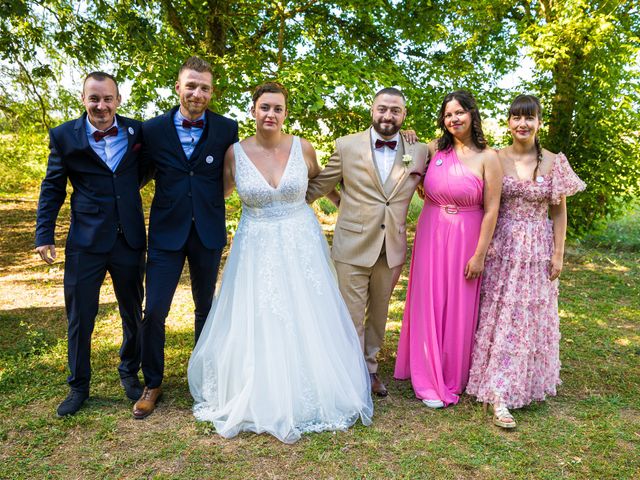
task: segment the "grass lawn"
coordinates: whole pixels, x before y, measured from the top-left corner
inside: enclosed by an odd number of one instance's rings
[[[439,411],[428,410],[414,397],[410,383],[391,379],[406,290],[408,268],[394,293],[380,371],[391,393],[387,399],[375,399],[375,415],[372,427],[357,426],[347,431],[307,435],[295,445],[284,445],[268,435],[243,434],[232,440],[221,439],[208,424],[194,421],[186,376],[193,335],[192,304],[186,271],[179,287],[168,322],[166,361],[165,395],[156,412],[143,422],[131,418],[132,403],[125,399],[118,380],[117,368],[121,329],[111,282],[105,282],[93,340],[91,397],[79,414],[67,419],[56,419],[55,408],[66,394],[66,323],[62,293],[64,233],[67,229],[68,207],[60,214],[57,263],[49,267],[35,257],[32,247],[36,203],[35,194],[21,198],[5,196],[0,203],[0,478],[127,478],[185,478],[305,478],[566,479],[640,479],[640,257],[638,248],[615,249],[601,238],[569,246],[561,284],[562,384],[556,397],[515,412],[518,428],[510,433],[496,428],[473,400],[464,395],[459,405]],[[631,221],[615,224],[625,238],[640,238],[640,221],[636,214]]]

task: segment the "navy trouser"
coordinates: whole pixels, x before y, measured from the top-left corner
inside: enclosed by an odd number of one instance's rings
[[[107,253],[89,253],[67,248],[65,254],[64,289],[65,301],[68,323],[68,362],[70,374],[67,380],[72,390],[88,392],[91,375],[90,355],[92,334],[99,305],[99,293],[107,271],[110,272],[122,322],[123,338],[120,353],[121,362],[118,368],[120,377],[137,376],[140,366],[140,342],[139,329],[142,315],[143,281],[145,258],[144,249],[132,249],[127,243],[123,235],[119,234],[111,251]]]
[[[192,296],[195,304],[195,342],[199,338],[212,304],[222,251],[222,249],[208,249],[202,243],[193,225],[184,247],[177,251],[169,251],[149,247],[146,270],[146,290],[147,294],[141,331],[142,369],[146,387],[157,388],[162,384],[164,372],[165,323],[186,259],[189,263]]]

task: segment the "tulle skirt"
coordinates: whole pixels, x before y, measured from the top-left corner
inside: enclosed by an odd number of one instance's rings
[[[194,413],[197,419],[211,422],[222,437],[233,437],[242,431],[267,432],[286,443],[296,442],[303,433],[347,429],[360,418],[363,424],[370,425],[373,412],[369,377],[357,335],[346,306],[340,295],[327,244],[313,211],[305,204],[270,210],[245,207],[224,271],[220,289],[189,363],[188,378],[191,393],[195,400]]]

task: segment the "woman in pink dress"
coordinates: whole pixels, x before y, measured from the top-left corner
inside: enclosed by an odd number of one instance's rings
[[[438,124],[443,133],[440,138],[429,145],[431,159],[424,181],[425,203],[418,222],[413,250],[407,296],[394,376],[399,379],[410,378],[416,395],[427,407],[438,408],[457,402],[467,383],[473,339],[476,327],[481,274],[484,267],[484,258],[492,236],[498,213],[502,176],[496,152],[487,147],[481,126],[480,116],[474,99],[469,92],[457,91],[446,96],[439,112]]]
[[[538,98],[528,95],[519,95],[510,106],[508,124],[514,142],[498,153],[504,173],[502,198],[495,235],[487,254],[486,265],[481,291],[480,317],[467,392],[494,409],[493,423],[504,428],[514,428],[516,423],[508,409],[521,407],[556,393],[556,388],[560,383],[558,295],[558,278],[562,269],[567,217],[565,197],[585,188],[584,184],[572,170],[565,156],[542,149],[537,136],[541,123],[541,108]]]

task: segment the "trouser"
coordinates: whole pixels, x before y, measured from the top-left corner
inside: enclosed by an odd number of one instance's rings
[[[99,293],[107,271],[110,273],[122,321],[123,337],[120,353],[121,362],[118,368],[120,377],[137,376],[140,366],[140,342],[139,331],[142,307],[144,264],[145,260],[144,249],[133,249],[127,244],[123,235],[119,234],[111,251],[106,253],[89,253],[67,248],[65,255],[64,292],[68,324],[68,362],[70,373],[67,382],[73,390],[88,392],[91,375],[90,355],[92,334],[99,305]]]
[[[142,353],[142,368],[146,386],[154,389],[161,385],[164,373],[164,349],[166,340],[165,323],[186,259],[189,263],[192,296],[195,306],[195,321],[194,330],[196,343],[203,328],[212,303],[222,253],[222,249],[208,249],[202,243],[193,225],[185,245],[180,250],[172,251],[150,248],[147,255],[146,288],[147,295],[141,331]]]

